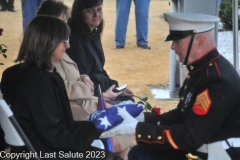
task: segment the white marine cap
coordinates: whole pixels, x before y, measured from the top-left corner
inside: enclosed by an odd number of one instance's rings
[[[214,28],[215,24],[215,22],[217,22],[220,20],[219,17],[205,14],[191,13],[164,13],[163,16],[164,16],[166,21],[169,23],[170,31],[169,35],[166,37],[165,41],[178,40],[186,37],[195,33],[200,33],[212,30]]]

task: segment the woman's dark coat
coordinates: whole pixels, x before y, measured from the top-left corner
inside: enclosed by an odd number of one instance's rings
[[[85,74],[89,75],[89,76],[93,82],[95,87],[94,90],[95,94],[93,95],[98,96],[98,90],[97,86],[100,84],[102,91],[104,92],[115,83],[117,87],[118,86],[118,82],[116,80],[112,80],[104,69],[105,58],[102,46],[101,40],[96,38],[94,34],[96,32],[89,33],[88,37],[86,39],[79,31],[73,30],[72,31],[70,38],[70,48],[66,51],[69,56],[78,66],[79,70],[81,74]]]

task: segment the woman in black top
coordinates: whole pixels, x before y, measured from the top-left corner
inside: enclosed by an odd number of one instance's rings
[[[54,67],[54,63],[55,63],[63,59],[63,55],[66,49],[69,48],[68,39],[70,34],[70,30],[66,23],[57,18],[48,16],[36,16],[30,23],[25,30],[23,39],[17,59],[14,61],[21,63],[5,70],[2,76],[2,91],[5,99],[11,106],[16,118],[27,136],[39,154],[41,159],[70,159],[74,158],[79,159],[96,159],[97,154],[88,156],[88,150],[96,153],[100,150],[99,159],[107,159],[110,155],[110,159],[114,159],[115,155],[91,146],[92,141],[98,138],[101,133],[97,130],[91,122],[83,121],[74,122],[71,111],[69,102],[65,88],[64,83],[62,79]],[[23,153],[28,150],[24,147],[17,147],[11,146],[11,152],[18,153]],[[26,159],[24,156],[19,159]]]
[[[110,88],[112,90],[116,86],[118,86],[118,81],[111,79],[107,73],[104,69],[105,58],[102,46],[101,40],[101,36],[103,29],[102,6],[103,0],[75,0],[72,7],[72,11],[71,16],[68,23],[72,31],[70,39],[71,48],[66,51],[72,60],[77,64],[79,69],[81,73],[89,75],[95,86],[94,93],[95,96],[98,96],[98,91],[97,86],[100,85],[103,92]],[[121,93],[122,94],[115,99],[119,100],[123,100],[132,99],[133,92],[128,88]]]

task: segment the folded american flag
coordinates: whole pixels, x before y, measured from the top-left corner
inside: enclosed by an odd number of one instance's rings
[[[142,104],[135,104],[130,101],[126,101],[126,102],[121,103],[110,108],[96,111],[88,116],[88,120],[94,123],[94,124],[97,130],[106,131],[116,126],[122,122],[123,120],[123,119],[119,114],[119,112],[123,111],[128,113],[135,118],[136,117],[144,110],[144,105]]]

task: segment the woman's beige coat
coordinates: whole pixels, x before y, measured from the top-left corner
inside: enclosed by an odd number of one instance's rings
[[[86,120],[86,117],[93,112],[97,110],[97,108],[98,98],[93,96],[92,95],[90,89],[82,82],[77,80],[81,79],[80,78],[80,74],[76,64],[71,60],[67,54],[64,54],[64,59],[55,64],[57,71],[63,79],[65,84],[66,90],[69,98],[74,120]]]
[[[92,96],[90,89],[82,82],[77,80],[81,77],[77,66],[72,60],[71,60],[67,54],[64,54],[63,60],[56,63],[55,66],[57,70],[57,71],[63,79],[65,84],[66,90],[69,98],[72,111],[74,120],[77,121],[82,120],[86,120],[86,117],[91,113],[97,110],[98,101],[98,97]],[[133,138],[128,136],[117,136],[113,138],[115,151],[117,152],[121,152],[122,151],[133,144]],[[109,108],[112,105],[108,104],[107,104]],[[88,76],[86,75],[81,75],[82,76]]]

